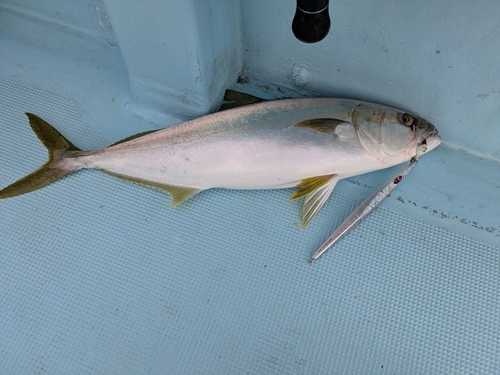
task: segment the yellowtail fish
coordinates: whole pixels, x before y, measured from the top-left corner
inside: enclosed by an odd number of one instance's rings
[[[272,189],[298,187],[290,199],[304,198],[302,224],[305,228],[327,200],[339,180],[345,178],[390,167],[407,161],[416,155],[418,147],[426,143],[427,152],[438,146],[441,140],[435,127],[421,118],[397,109],[364,101],[330,98],[311,98],[265,101],[243,94],[228,92],[226,98],[240,98],[241,103],[254,103],[238,107],[238,99],[224,107],[234,107],[185,122],[162,130],[130,137],[107,148],[87,152],[79,150],[50,125],[33,114],[27,113],[31,127],[48,151],[48,162],[32,173],[0,191],[0,198],[9,198],[36,190],[81,169],[96,168],[120,178],[165,190],[173,196],[170,206],[180,204],[201,191],[213,188],[236,189]]]

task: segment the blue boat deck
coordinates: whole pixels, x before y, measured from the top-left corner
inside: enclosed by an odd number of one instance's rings
[[[301,201],[288,201],[293,190],[237,191],[215,189],[201,193],[182,205],[167,210],[170,197],[163,192],[120,180],[95,170],[80,171],[36,192],[0,201],[0,374],[423,374],[427,373],[486,374],[500,373],[500,201],[498,124],[475,125],[470,142],[459,139],[467,130],[458,124],[460,134],[453,139],[453,123],[439,122],[440,112],[430,116],[445,140],[439,148],[422,157],[418,166],[373,214],[313,265],[306,261],[335,227],[367,196],[401,166],[341,181],[321,212],[304,231],[300,224]],[[0,3],[0,188],[33,171],[46,160],[46,151],[29,127],[25,112],[33,112],[48,121],[75,145],[86,150],[104,147],[128,135],[181,122],[194,113],[162,112],[136,99],[127,66],[104,9],[113,7],[113,1],[86,3],[100,22],[98,31],[89,32],[66,10],[59,22],[54,12],[41,13],[28,1]],[[239,84],[234,78],[231,88],[268,98],[303,94],[307,88],[259,79],[257,53],[242,55]],[[242,49],[253,47],[253,6],[262,12],[264,1],[241,1]],[[336,39],[332,37],[308,53],[332,51]],[[288,31],[294,9],[276,28]],[[499,97],[487,87],[482,102]],[[492,85],[500,83],[499,69],[492,71]],[[475,145],[487,138],[495,139],[481,150]],[[452,105],[441,95],[441,108]]]

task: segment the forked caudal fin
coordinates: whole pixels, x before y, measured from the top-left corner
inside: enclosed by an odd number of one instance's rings
[[[17,181],[0,191],[0,199],[13,197],[34,191],[50,184],[77,170],[77,167],[72,168],[64,167],[63,159],[73,152],[80,150],[72,144],[50,125],[39,117],[30,113],[26,113],[29,119],[30,126],[40,140],[48,150],[48,161],[38,169],[27,176]]]

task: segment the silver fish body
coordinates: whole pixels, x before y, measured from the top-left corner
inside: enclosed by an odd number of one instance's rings
[[[303,178],[338,173],[346,177],[390,166],[374,158],[360,143],[355,129],[349,122],[341,122],[327,133],[296,126],[305,120],[331,117],[348,120],[355,103],[342,103],[334,99],[298,99],[263,103],[243,108],[229,110],[212,114],[106,149],[82,154],[66,161],[83,167],[104,169],[113,173],[171,185],[191,187],[203,190],[211,188],[246,189],[266,189],[296,186]]]
[[[424,120],[392,108],[371,103],[346,99],[316,98],[268,101],[214,113],[100,150],[85,152],[78,150],[67,141],[70,146],[61,146],[60,154],[49,160],[52,170],[58,170],[62,176],[83,168],[97,168],[121,178],[165,189],[174,196],[173,204],[178,204],[203,190],[213,188],[240,189],[266,189],[300,187],[291,198],[305,197],[303,217],[303,226],[307,225],[325,202],[339,179],[390,167],[410,160],[415,154],[419,145],[426,142],[428,151],[438,146],[440,139],[434,127]],[[0,197],[15,196],[8,187],[0,192]],[[30,114],[30,123],[42,119]]]

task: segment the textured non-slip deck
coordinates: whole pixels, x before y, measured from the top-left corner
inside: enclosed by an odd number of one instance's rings
[[[288,202],[291,190],[269,191],[206,191],[173,210],[166,207],[170,198],[161,191],[122,181],[97,171],[81,171],[34,193],[0,201],[0,374],[408,374],[492,374],[500,372],[500,248],[487,245],[381,207],[314,265],[306,263],[312,252],[361,200],[335,192],[319,215],[305,231],[300,228],[300,202]],[[105,146],[108,141],[87,128],[70,101],[0,78],[0,184],[2,188],[45,162],[46,152],[31,130],[23,112],[31,111],[46,119],[78,146],[87,149]]]

